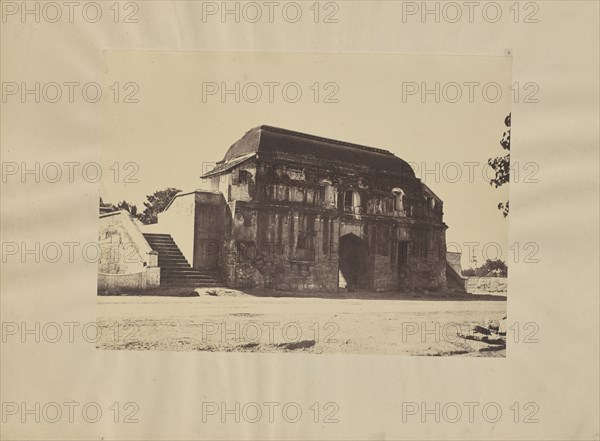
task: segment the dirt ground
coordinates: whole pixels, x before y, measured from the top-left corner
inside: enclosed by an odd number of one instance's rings
[[[342,298],[272,297],[247,294],[232,290],[196,290],[195,297],[133,296],[98,296],[98,321],[101,332],[96,347],[103,349],[190,351],[301,352],[313,353],[389,354],[437,356],[480,356],[505,357],[505,347],[462,338],[458,333],[468,331],[472,325],[482,325],[488,320],[499,320],[506,315],[506,297],[470,296],[458,298],[432,297],[381,296],[373,300],[363,293]]]

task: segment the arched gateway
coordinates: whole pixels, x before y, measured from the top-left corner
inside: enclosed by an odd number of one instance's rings
[[[339,238],[339,277],[338,286],[342,288],[368,288],[369,285],[367,267],[368,267],[368,249],[367,245],[364,241],[354,234],[350,233]]]

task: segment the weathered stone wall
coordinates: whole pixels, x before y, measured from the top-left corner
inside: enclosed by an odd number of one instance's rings
[[[327,170],[283,161],[274,163],[250,161],[242,166],[232,168],[225,175],[214,177],[212,184],[223,191],[228,201],[223,243],[219,266],[227,285],[238,288],[266,288],[286,290],[337,291],[340,272],[340,238],[351,235],[366,247],[367,251],[358,268],[360,275],[354,278],[355,288],[386,290],[442,289],[446,287],[446,263],[445,226],[442,222],[442,202],[425,186],[416,180],[403,182],[375,174],[362,176],[347,170]],[[408,254],[403,262],[399,262],[400,243],[408,244]]]
[[[506,277],[469,277],[467,283],[467,292],[476,294],[481,293],[507,293],[508,284]]]
[[[286,290],[320,290],[335,291],[338,286],[340,244],[339,237],[353,235],[364,241],[368,252],[363,263],[365,272],[358,288],[385,290],[442,289],[446,286],[445,234],[433,228],[424,230],[407,227],[400,232],[390,223],[375,223],[356,220],[341,220],[338,216],[319,213],[308,215],[300,211],[280,208],[255,210],[252,206],[236,203],[232,220],[232,235],[225,241],[221,263],[225,279],[230,286],[241,288],[266,288]],[[398,238],[408,240],[411,245],[404,271],[403,279],[399,279]],[[299,247],[299,236],[306,234],[303,248]]]
[[[195,191],[195,230],[193,267],[203,270],[216,270],[218,267],[219,254],[222,244],[225,219],[225,201],[223,195],[219,193],[212,193]]]
[[[283,254],[276,253],[266,256],[258,252],[254,243],[227,241],[224,246],[223,265],[224,270],[223,274],[228,285],[239,289],[248,288],[261,288],[281,290],[333,292],[337,291],[337,273],[338,265],[337,260],[330,260],[324,259],[313,262],[302,262],[290,260]]]
[[[378,291],[390,291],[399,289],[398,272],[398,266],[393,264],[388,256],[376,255],[374,266],[375,270],[374,279],[374,289]]]
[[[123,289],[132,290],[142,290],[153,287],[158,287],[160,284],[160,269],[157,267],[153,267],[137,273],[129,274],[110,274],[98,273],[98,290],[102,291]]]
[[[445,229],[424,224],[418,225],[399,227],[399,241],[406,243],[408,248],[406,265],[400,265],[399,275],[400,279],[400,290],[405,291],[424,289],[443,289],[447,286],[446,273],[446,260]]]
[[[221,260],[222,273],[229,286],[240,288],[263,288],[284,290],[333,291],[337,290],[337,263],[336,244],[328,242],[332,231],[338,232],[331,218],[318,215],[310,216],[298,211],[281,208],[276,208],[256,210],[253,206],[238,202],[229,206],[232,225],[231,234],[224,242]],[[298,236],[306,233],[305,240],[298,241]],[[327,236],[327,244],[323,246],[323,240]]]
[[[427,186],[416,180],[383,176],[377,173],[362,175],[346,168],[330,169],[320,163],[279,161],[275,164],[261,161],[259,165],[251,167],[252,173],[256,173],[254,180],[256,187],[252,200],[289,203],[336,210],[349,213],[400,218],[419,218],[441,222],[443,215],[443,203]],[[354,207],[344,206],[344,195],[349,191],[353,192]]]
[[[220,264],[221,274],[227,286],[239,289],[250,288],[265,288],[265,281],[263,276],[259,269],[262,265],[258,260],[258,256],[255,242],[236,241],[229,239],[224,241],[220,257]]]

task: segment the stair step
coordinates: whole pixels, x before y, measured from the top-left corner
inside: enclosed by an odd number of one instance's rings
[[[144,233],[144,236],[152,249],[158,253],[158,265],[161,269],[161,285],[166,286],[216,287],[224,285],[220,282],[218,272],[214,270],[200,270],[191,267],[187,260],[173,239],[171,235],[159,233]]]
[[[195,268],[190,267],[192,266],[184,267],[179,266],[175,266],[170,268],[170,269],[179,273],[201,274],[203,274],[202,271],[199,271]]]
[[[161,285],[166,286],[194,286],[199,288],[210,287],[225,286],[221,283],[198,282],[192,282],[187,280],[183,280],[181,281],[177,281],[167,282]]]
[[[199,282],[219,282],[219,280],[215,278],[191,277],[193,276],[182,276],[176,277],[170,276],[163,276],[165,277],[161,277],[161,281],[166,282],[170,281],[185,280]]]
[[[217,281],[195,280],[183,279],[178,279],[174,280],[169,280],[161,281],[161,285],[186,285],[190,284],[199,285],[212,285],[214,286],[223,285],[221,282]]]
[[[193,276],[201,278],[211,278],[216,279],[219,278],[215,275],[211,275],[200,273],[196,271],[185,270],[181,270],[170,268],[161,268],[161,274],[168,277],[183,276]]]
[[[222,285],[220,286],[224,285],[218,281],[193,280],[183,279],[178,279],[176,280],[169,280],[161,281],[161,285],[186,285],[190,284],[197,285],[211,285],[215,286]]]
[[[191,268],[186,268],[182,269],[178,268],[166,268],[162,267],[161,270],[161,274],[164,276],[176,275],[180,276],[184,276],[188,275],[202,277],[215,277],[215,274],[203,274]]]
[[[177,273],[165,273],[161,272],[161,278],[165,279],[184,278],[192,278],[206,280],[215,280],[219,279],[217,277],[209,276],[204,275],[196,273],[189,273],[185,274]]]

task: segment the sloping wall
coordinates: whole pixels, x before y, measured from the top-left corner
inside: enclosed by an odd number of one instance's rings
[[[456,289],[462,292],[468,292],[468,285],[467,287],[468,278],[462,275],[461,253],[446,251],[446,261],[447,265],[446,270],[447,273],[448,287]]]
[[[170,234],[189,264],[195,268],[217,270],[219,252],[221,251],[223,230],[225,219],[225,201],[223,195],[219,192],[202,191],[197,190],[192,192],[177,194],[163,212],[158,215],[158,224],[153,228],[153,232]]]
[[[462,275],[462,271],[461,258],[462,254],[457,252],[451,252],[447,251],[446,254],[446,259],[448,263],[454,270],[457,274]]]
[[[150,247],[136,224],[127,211],[119,211],[101,215],[99,219],[99,230],[98,243],[101,251],[101,255],[98,264],[98,290],[117,288],[143,289],[160,284],[160,270],[158,266],[158,256]]]
[[[194,256],[195,222],[196,213],[195,196],[195,192],[190,192],[186,193],[178,193],[164,211],[158,214],[158,223],[154,229],[157,232],[170,234],[189,264],[193,266]]]

